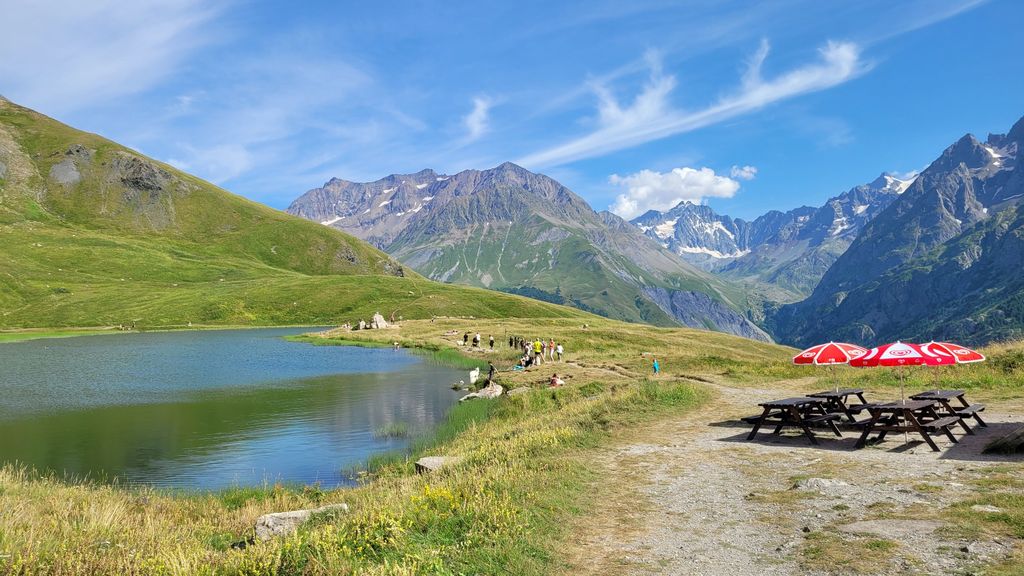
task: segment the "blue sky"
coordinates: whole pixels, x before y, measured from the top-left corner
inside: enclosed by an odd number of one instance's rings
[[[362,181],[429,167],[442,172],[491,167],[509,159],[557,178],[602,210],[611,206],[626,216],[684,198],[707,202],[720,212],[750,218],[769,210],[817,204],[884,171],[903,173],[921,169],[963,133],[1005,132],[1024,112],[1024,67],[1018,54],[1024,3],[1012,0],[830,1],[721,2],[713,0],[609,2],[204,2],[197,0],[55,2],[7,0],[0,46],[0,94],[82,129],[98,133],[183,168],[239,194],[278,208],[333,176]]]

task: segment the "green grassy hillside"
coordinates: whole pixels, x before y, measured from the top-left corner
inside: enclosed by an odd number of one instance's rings
[[[419,277],[382,252],[349,235],[254,203],[98,136],[79,131],[0,98],[0,328],[120,325],[150,327],[194,324],[291,324],[330,323],[368,319],[374,312],[411,318],[435,315],[547,317],[581,316],[580,311],[484,290],[440,285]]]

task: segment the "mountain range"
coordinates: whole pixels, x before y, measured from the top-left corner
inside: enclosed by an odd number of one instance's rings
[[[612,318],[662,325],[680,325],[719,330],[763,340],[769,337],[742,313],[746,305],[742,290],[686,262],[614,214],[594,211],[583,199],[553,179],[506,162],[489,170],[468,170],[449,176],[426,170],[361,184],[335,178],[297,198],[286,211],[356,235],[384,250],[425,276],[441,281],[485,287],[570,305]]]
[[[1024,194],[1020,151],[1024,150],[1024,119],[1019,120],[1006,135],[990,135],[983,143],[969,133],[945,150],[898,199],[867,224],[845,252],[832,265],[807,299],[781,307],[766,323],[786,341],[799,345],[825,338],[864,341],[903,339],[950,339],[976,343],[1024,335],[1024,229],[1020,204]]]
[[[1024,188],[1020,152],[1024,145],[1024,122],[981,140],[967,133],[913,179],[885,175],[832,198],[822,206],[770,212],[749,222],[717,214],[707,206],[684,203],[664,212],[649,212],[631,222],[591,208],[583,199],[553,179],[510,163],[446,176],[429,170],[363,183],[334,179],[296,199],[286,214],[245,199],[101,137],[76,130],[0,98],[0,327],[130,325],[336,323],[383,314],[411,317],[438,315],[593,318],[587,312],[637,322],[698,327],[797,345],[840,339],[869,344],[887,340],[943,338],[973,344],[1024,336]]]
[[[770,212],[750,221],[717,214],[709,206],[683,202],[666,212],[650,211],[628,222],[608,212],[595,212],[584,200],[552,179],[508,163],[489,170],[444,175],[428,170],[360,184],[335,178],[299,197],[287,211],[362,237],[429,278],[525,294],[624,320],[705,327],[761,339],[763,328],[777,340],[798,345],[841,337],[865,343],[884,339],[946,337],[977,343],[1019,335],[1022,327],[1020,269],[1018,202],[1024,195],[1017,158],[1024,130],[1020,121],[1005,135],[990,135],[984,143],[967,134],[918,175],[901,178],[888,173],[827,200],[822,206]]]
[[[649,236],[688,261],[706,270],[715,272],[724,278],[764,288],[778,301],[795,301],[807,296],[834,261],[844,252],[866,223],[882,211],[912,183],[912,179],[900,180],[889,174],[883,174],[870,183],[855,187],[816,208],[805,206],[784,212],[771,211],[750,222],[717,214],[710,207],[684,201],[667,212],[649,211],[631,221]]]

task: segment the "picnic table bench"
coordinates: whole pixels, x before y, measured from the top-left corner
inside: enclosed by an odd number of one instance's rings
[[[985,405],[977,403],[971,404],[965,399],[965,390],[929,390],[912,395],[911,398],[917,400],[928,400],[936,402],[942,407],[945,414],[951,417],[957,417],[960,424],[967,434],[975,434],[965,420],[972,418],[982,427],[988,427],[979,413],[985,409]],[[955,399],[960,405],[956,407],[951,403]]]
[[[759,403],[763,410],[760,415],[743,418],[746,422],[754,424],[752,431],[747,435],[747,440],[754,439],[761,426],[767,424],[776,426],[772,434],[779,434],[785,426],[800,428],[813,444],[817,445],[818,441],[809,426],[821,424],[827,424],[836,436],[842,436],[834,421],[843,417],[841,414],[826,412],[823,399],[808,397],[796,397]]]
[[[843,389],[831,390],[808,394],[808,397],[817,398],[824,400],[826,411],[833,413],[839,413],[843,414],[848,418],[850,422],[856,423],[855,414],[868,404],[864,397],[864,389],[845,388]],[[860,405],[852,405],[847,403],[850,396],[854,396],[860,401]]]
[[[882,441],[889,432],[918,433],[934,452],[940,450],[930,435],[944,433],[953,444],[959,442],[948,428],[961,420],[956,416],[941,416],[935,409],[937,402],[932,400],[912,400],[907,401],[875,404],[868,407],[871,417],[865,424],[862,433],[855,447],[863,449],[872,433],[878,433],[876,441]]]

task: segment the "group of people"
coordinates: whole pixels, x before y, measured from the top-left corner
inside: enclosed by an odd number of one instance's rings
[[[482,343],[481,334],[476,332],[472,337],[472,346],[475,348],[480,348]],[[470,332],[465,332],[463,336],[463,346],[468,346],[470,338]],[[489,335],[489,346],[492,351],[494,349],[495,339],[493,335]]]
[[[557,343],[552,339],[545,340],[538,338],[531,341],[520,336],[510,336],[508,344],[512,348],[518,348],[523,352],[517,367],[524,369],[531,366],[543,364],[544,362],[561,361],[564,355],[564,348],[561,343]]]

